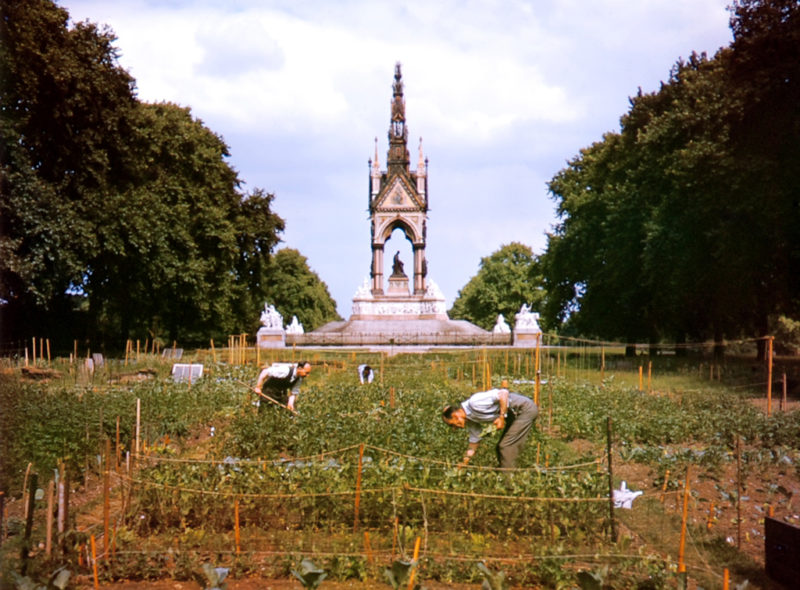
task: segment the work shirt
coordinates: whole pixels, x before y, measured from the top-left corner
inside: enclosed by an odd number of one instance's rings
[[[479,442],[481,438],[482,424],[491,423],[500,416],[499,389],[494,389],[483,392],[479,392],[474,394],[468,399],[462,402],[461,406],[466,413],[467,421],[465,425],[469,435],[469,442],[474,443]]]

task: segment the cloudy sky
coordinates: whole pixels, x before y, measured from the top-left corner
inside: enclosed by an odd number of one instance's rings
[[[329,288],[344,318],[351,314],[351,298],[369,272],[371,256],[367,208],[368,160],[373,157],[377,136],[379,160],[385,167],[394,65],[402,63],[412,169],[415,165],[420,136],[429,164],[428,276],[440,286],[449,305],[478,269],[481,258],[516,240],[541,253],[556,216],[545,184],[583,147],[616,130],[633,94],[657,90],[675,62],[695,51],[711,54],[731,41],[726,0],[115,0],[58,0],[75,21],[88,20],[110,26],[118,37],[120,64],[136,78],[139,99],[151,102],[168,101],[191,107],[193,114],[225,139],[245,190],[260,188],[275,194],[274,208],[287,222],[282,245],[298,249]],[[396,232],[386,246],[386,266],[397,249],[406,263],[411,262],[411,245]]]

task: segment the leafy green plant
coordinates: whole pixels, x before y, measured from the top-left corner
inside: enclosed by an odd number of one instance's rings
[[[409,561],[399,560],[395,560],[390,567],[384,570],[384,577],[394,590],[398,590],[407,586],[410,574],[416,569],[418,562],[415,560]],[[420,588],[419,584],[415,582],[414,589],[416,590]]]
[[[207,562],[202,565],[202,571],[205,577],[206,583],[205,590],[224,590],[225,584],[223,583],[229,572],[229,568],[216,568]]]
[[[483,562],[479,562],[477,566],[484,578],[482,584],[482,590],[508,590],[509,586],[506,580],[504,571],[494,572],[487,567]]]
[[[603,585],[608,573],[608,566],[604,566],[597,571],[580,571],[577,575],[577,581],[582,590],[601,590],[607,586]]]
[[[322,569],[318,567],[310,560],[304,557],[301,561],[298,569],[292,569],[291,573],[300,581],[304,588],[313,589],[317,588],[327,576],[327,573]]]
[[[64,590],[68,583],[71,573],[66,567],[60,567],[51,574],[48,580],[45,584],[37,584],[34,580],[27,576],[22,576],[15,572],[11,572],[14,583],[18,590],[51,590],[53,589]]]

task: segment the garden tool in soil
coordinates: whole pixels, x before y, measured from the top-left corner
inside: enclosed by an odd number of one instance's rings
[[[254,388],[248,384],[244,382],[237,379],[235,381],[243,385],[249,389],[254,393],[260,397],[274,404],[291,412],[296,414],[296,410],[293,410],[288,406],[261,392],[259,392]]]

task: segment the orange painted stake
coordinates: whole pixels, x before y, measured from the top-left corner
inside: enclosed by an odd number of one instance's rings
[[[99,590],[99,585],[97,565],[96,550],[95,536],[91,534],[90,539],[92,558],[93,573],[94,585],[95,590]]]
[[[643,368],[640,364],[638,371],[639,371],[639,391],[643,391]]]
[[[684,560],[685,552],[686,532],[688,513],[689,485],[689,467],[687,467],[686,479],[685,483],[683,505],[681,531],[678,560],[679,564],[678,569],[679,573],[684,573],[686,570]]]
[[[238,556],[241,550],[240,547],[240,529],[239,506],[239,501],[240,500],[236,499],[234,504],[235,520],[235,538],[236,552]]]
[[[359,452],[355,499],[354,516],[354,531],[356,531],[358,527],[358,523],[360,499],[361,488],[362,468],[364,448],[364,443],[361,443],[359,447]]]
[[[648,361],[648,376],[647,380],[648,384],[648,392],[652,392],[652,361]]]
[[[369,564],[373,564],[374,561],[371,547],[369,539],[369,535],[368,531],[364,531],[364,540],[365,548],[367,555],[367,560]]]
[[[413,556],[413,560],[415,563],[415,565],[411,571],[407,588],[407,590],[412,590],[414,587],[414,580],[418,563],[419,551],[421,540],[421,536],[416,538]]]
[[[709,508],[709,512],[708,514],[706,526],[709,531],[712,527],[714,515],[714,502],[712,501]]]
[[[729,571],[726,567],[723,572],[723,590],[729,590]]]

